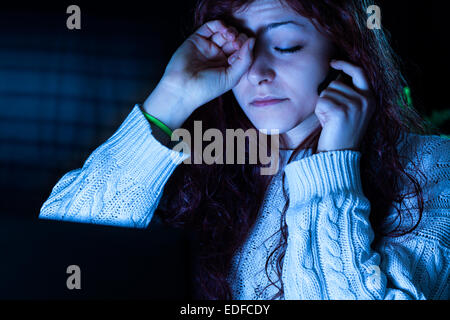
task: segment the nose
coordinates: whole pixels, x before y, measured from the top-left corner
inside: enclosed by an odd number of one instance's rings
[[[249,81],[255,86],[260,85],[264,83],[270,83],[274,80],[275,76],[275,72],[271,66],[271,62],[269,57],[265,53],[258,49],[256,44],[254,48],[253,55],[253,60],[251,65],[249,68],[247,76]]]

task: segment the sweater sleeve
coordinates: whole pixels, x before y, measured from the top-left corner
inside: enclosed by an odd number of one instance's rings
[[[93,151],[87,159],[82,167],[66,173],[54,186],[49,197],[43,204],[40,210],[39,218],[127,227],[142,228],[147,227],[162,197],[164,185],[178,165],[186,159],[190,157],[188,153],[174,151],[163,145],[153,136],[151,127],[138,105],[135,105],[131,112],[113,135],[105,142]]]
[[[283,266],[284,299],[426,299],[445,295],[449,272],[448,249],[439,242],[428,241],[420,236],[390,244],[385,243],[378,252],[370,247],[375,235],[369,221],[371,204],[363,194],[360,173],[360,152],[348,150],[319,153],[286,165],[285,171],[288,182],[290,202],[286,215],[286,221],[288,229],[288,241]],[[441,187],[448,188],[448,179],[440,179]],[[446,171],[443,177],[449,176],[447,160]],[[448,228],[444,233],[448,236]]]

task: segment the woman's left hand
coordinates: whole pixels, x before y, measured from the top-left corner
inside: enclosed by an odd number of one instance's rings
[[[322,152],[340,150],[353,150],[358,151],[369,122],[375,110],[375,101],[368,81],[362,68],[345,61],[337,60],[330,63],[331,67],[335,69],[340,70],[351,77],[354,86],[347,85],[338,78],[330,83],[328,87],[322,91],[317,102],[315,113],[321,123],[322,129],[319,140],[317,151]]]

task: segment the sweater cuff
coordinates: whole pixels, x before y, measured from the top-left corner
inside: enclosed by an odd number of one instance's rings
[[[108,140],[104,145],[108,150],[110,156],[114,158],[119,165],[130,165],[134,166],[136,171],[145,171],[149,168],[154,168],[154,163],[159,163],[161,168],[166,168],[168,175],[177,166],[186,159],[190,157],[190,154],[172,150],[159,142],[153,135],[151,125],[145,117],[137,103],[130,113],[117,130]],[[141,172],[145,175],[149,173]]]
[[[307,201],[314,197],[322,197],[331,193],[342,192],[362,193],[362,185],[360,175],[360,160],[361,154],[359,151],[345,150],[339,150],[320,153],[290,163],[285,167],[285,171],[288,183],[289,192],[290,206]]]

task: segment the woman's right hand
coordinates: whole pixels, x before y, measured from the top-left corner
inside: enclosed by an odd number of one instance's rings
[[[183,105],[191,113],[199,107],[230,90],[237,84],[242,76],[248,69],[252,60],[252,51],[255,39],[238,32],[234,27],[228,27],[220,20],[214,20],[206,23],[184,41],[170,59],[160,83],[183,101]]]

